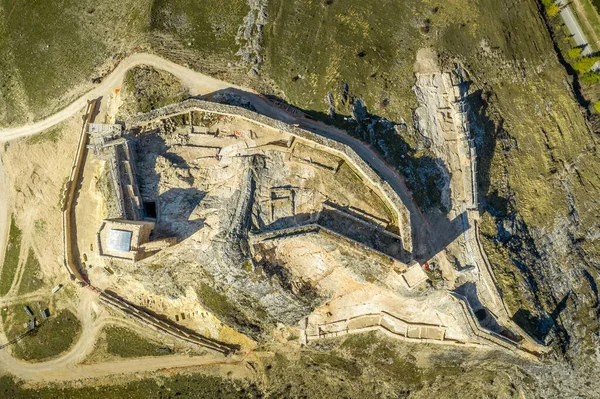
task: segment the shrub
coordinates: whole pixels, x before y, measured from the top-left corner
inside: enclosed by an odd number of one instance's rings
[[[598,102],[597,100],[594,104],[594,109],[595,107],[596,112],[600,113],[600,99]]]
[[[546,8],[547,15],[550,17],[554,17],[555,16],[559,13],[561,9],[562,8],[555,4],[553,4]]]
[[[580,47],[576,47],[569,50],[568,49],[568,54],[569,58],[573,59],[577,59],[581,57],[582,53],[582,49]]]
[[[600,81],[600,72],[589,72],[582,75],[581,80],[586,83],[591,84],[599,83]]]
[[[575,70],[579,73],[582,74],[588,73],[592,67],[596,62],[600,61],[600,57],[583,57],[575,61],[573,65]]]

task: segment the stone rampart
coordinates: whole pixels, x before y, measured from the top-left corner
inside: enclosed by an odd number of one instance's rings
[[[398,224],[404,248],[407,253],[412,253],[413,245],[411,231],[408,225],[409,217],[408,210],[392,187],[351,148],[347,145],[307,130],[240,107],[194,99],[190,99],[182,102],[170,105],[142,114],[138,114],[125,121],[128,127],[146,125],[170,117],[194,111],[208,112],[237,117],[271,128],[279,130],[297,137],[326,147],[331,151],[337,154],[347,161],[355,168],[376,188],[381,192],[387,201],[391,205],[398,216]]]

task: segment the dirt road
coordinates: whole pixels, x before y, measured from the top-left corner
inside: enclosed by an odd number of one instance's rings
[[[296,124],[303,128],[333,140],[346,144],[356,152],[375,170],[386,180],[406,205],[411,216],[411,225],[414,232],[413,243],[419,245],[424,245],[427,236],[426,223],[401,177],[390,167],[368,146],[340,130],[321,123],[293,115],[264,100],[251,89],[234,85],[194,71],[155,55],[143,53],[139,53],[126,58],[95,88],[59,112],[41,121],[23,126],[5,129],[0,129],[0,142],[7,141],[36,134],[53,126],[73,116],[81,109],[87,105],[87,101],[99,97],[107,98],[114,89],[120,87],[126,72],[133,67],[140,65],[149,65],[157,69],[163,70],[172,74],[179,79],[188,89],[191,95],[206,95],[223,90],[233,91],[240,95],[244,95],[252,104],[258,113],[289,123]],[[426,248],[415,248],[417,252],[422,252]]]
[[[237,355],[230,358],[226,358],[217,354],[209,354],[202,356],[192,356],[182,355],[147,357],[83,365],[81,364],[92,351],[99,334],[107,325],[115,325],[139,331],[143,334],[141,325],[131,320],[111,316],[107,313],[103,313],[98,318],[94,318],[93,304],[97,297],[96,293],[82,289],[80,302],[76,312],[78,318],[82,325],[82,332],[76,343],[64,354],[57,358],[42,363],[31,363],[19,360],[13,357],[5,350],[0,351],[0,368],[22,379],[37,381],[64,381],[98,377],[135,372],[145,372],[168,368],[184,367],[224,363],[237,363],[241,360],[243,355]]]
[[[141,65],[148,65],[168,72],[179,78],[188,89],[191,95],[203,95],[226,89],[235,89],[252,94],[252,90],[234,85],[194,71],[155,55],[143,53],[139,53],[130,56],[121,61],[111,74],[106,76],[99,85],[60,111],[40,121],[22,126],[0,130],[0,143],[36,134],[45,130],[73,116],[87,105],[87,101],[99,97],[108,98],[109,93],[115,88],[120,87],[126,73],[129,69]],[[263,112],[264,105],[258,104],[258,111]],[[281,112],[279,116],[285,119],[289,119],[285,113]]]
[[[425,243],[426,230],[424,221],[401,177],[382,160],[375,153],[371,148],[340,130],[314,121],[292,115],[261,98],[250,89],[233,85],[202,74],[154,55],[141,53],[133,55],[125,59],[95,88],[57,113],[37,122],[19,127],[0,129],[0,143],[36,134],[72,117],[87,105],[87,101],[100,97],[107,98],[114,89],[120,87],[126,72],[133,67],[140,65],[148,65],[170,73],[182,81],[192,95],[206,95],[223,90],[232,91],[247,98],[252,104],[257,112],[288,123],[292,123],[323,136],[348,145],[356,152],[383,177],[398,194],[407,207],[411,217],[411,228],[416,232],[413,242]],[[148,371],[163,368],[192,366],[224,361],[223,356],[213,355],[205,357],[171,356],[154,358],[154,357],[88,365],[79,365],[92,350],[98,334],[105,325],[116,321],[100,317],[94,320],[91,304],[95,294],[86,291],[82,296],[82,302],[77,311],[77,315],[82,324],[82,333],[79,339],[67,353],[58,358],[42,363],[27,363],[14,358],[6,351],[0,351],[0,367],[21,378],[31,380],[69,380],[102,376],[130,372]],[[0,215],[0,240],[3,244],[0,253],[4,251],[7,235],[8,217],[5,181],[1,163],[0,164]],[[232,358],[226,361],[236,363],[240,359]],[[10,303],[12,298],[3,298],[4,303]]]

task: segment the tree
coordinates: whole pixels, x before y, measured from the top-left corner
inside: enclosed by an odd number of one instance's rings
[[[582,53],[582,48],[578,47],[576,47],[569,50],[568,49],[568,54],[569,58],[573,59],[577,59],[581,57]]]
[[[583,57],[574,62],[573,66],[576,71],[580,74],[584,74],[590,72],[590,70],[594,65],[596,62],[600,61],[600,57]]]
[[[600,82],[600,73],[598,72],[589,72],[582,75],[582,81],[589,84],[595,84]],[[595,106],[599,106],[596,103]]]
[[[553,17],[557,15],[561,11],[561,7],[553,3],[546,9],[547,14],[549,17]]]

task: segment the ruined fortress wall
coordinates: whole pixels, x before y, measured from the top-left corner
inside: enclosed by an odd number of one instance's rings
[[[242,118],[261,125],[279,130],[294,136],[326,147],[346,160],[355,168],[376,188],[381,192],[397,214],[399,227],[404,249],[408,253],[412,253],[413,246],[409,215],[408,210],[392,187],[353,150],[347,145],[312,132],[240,107],[194,99],[190,99],[179,103],[166,106],[144,114],[137,115],[125,121],[128,126],[139,126],[177,115],[195,111],[210,112]]]
[[[270,232],[257,234],[248,236],[252,245],[264,242],[275,242],[284,241],[292,238],[307,237],[313,235],[319,234],[335,242],[350,251],[355,251],[361,254],[366,254],[370,257],[377,259],[381,267],[378,271],[371,268],[371,272],[383,282],[390,269],[398,273],[404,273],[407,269],[407,265],[392,257],[360,242],[337,233],[317,224],[311,224],[298,227],[294,227],[282,229]],[[356,273],[361,274],[360,270],[355,267],[351,267]]]
[[[64,264],[69,271],[71,278],[76,278],[81,281],[86,281],[80,269],[80,261],[76,261],[73,247],[77,245],[74,229],[74,200],[77,188],[80,182],[82,176],[88,138],[88,125],[92,119],[98,102],[94,100],[87,104],[85,119],[82,129],[75,157],[73,161],[62,204],[63,242],[63,250]]]

